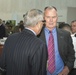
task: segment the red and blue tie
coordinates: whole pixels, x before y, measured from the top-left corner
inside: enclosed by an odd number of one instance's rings
[[[54,40],[52,32],[50,32],[50,34],[48,42],[48,64],[47,62],[48,66],[48,71],[52,74],[55,70],[55,55],[54,44]]]

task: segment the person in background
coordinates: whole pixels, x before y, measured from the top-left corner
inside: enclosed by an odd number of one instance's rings
[[[19,24],[19,32],[21,32],[24,28],[24,22],[21,20]]]
[[[8,27],[8,32],[7,30],[8,36],[12,34],[13,34],[12,26],[13,27],[14,26],[10,25]]]
[[[6,41],[4,45],[3,51],[2,55],[0,59],[0,66],[2,69],[6,69],[6,75],[46,75],[46,70],[47,54],[47,49],[46,45],[43,41],[36,37],[40,32],[43,26],[43,21],[42,23],[43,17],[43,12],[41,10],[37,9],[33,9],[29,11],[25,14],[24,20],[24,24],[25,28],[21,33],[15,33],[9,36]]]
[[[76,75],[76,20],[73,20],[71,23],[71,28],[72,32],[71,36],[73,40],[73,42],[75,53],[75,58],[74,67],[71,72],[70,75]]]
[[[76,21],[75,20],[71,22],[71,27],[69,24],[65,24],[64,22],[64,24],[60,24],[59,28],[63,29],[70,32],[73,42],[75,53],[75,58],[74,67],[71,71],[69,75],[76,75],[76,35],[75,37],[76,30],[76,22],[75,24]]]
[[[3,19],[2,23],[5,27],[6,22],[5,24],[5,19],[4,21]]]
[[[48,55],[47,68],[47,75],[68,75],[72,68],[73,68],[74,64],[75,57],[74,54],[75,54],[72,42],[72,37],[71,39],[70,33],[64,30],[57,28],[57,22],[58,18],[57,9],[53,6],[47,6],[49,7],[45,7],[44,12],[44,20],[46,20],[45,26],[43,27],[42,32],[37,36],[47,44]],[[54,41],[54,44],[50,45],[52,44],[49,45],[50,42],[49,41],[49,38],[52,39],[53,37],[52,43]],[[48,52],[51,51],[52,48],[54,51],[52,51],[53,56],[52,54],[50,57],[51,52]],[[52,45],[55,46],[51,48],[51,47],[48,46],[53,46]],[[49,64],[52,63],[51,67]],[[51,62],[49,63],[48,62],[51,60]],[[48,36],[52,36],[50,37]],[[49,49],[50,47],[50,50]]]
[[[69,34],[72,34],[71,27],[68,23],[61,23],[59,26],[60,29],[63,29],[69,32],[71,33]]]
[[[72,21],[71,24],[72,34],[74,34],[75,36],[76,32],[76,20]]]
[[[6,30],[4,25],[3,24],[2,19],[0,19],[0,39],[4,39],[2,38],[6,36]]]

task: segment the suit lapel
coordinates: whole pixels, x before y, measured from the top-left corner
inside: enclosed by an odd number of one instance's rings
[[[64,38],[63,33],[60,29],[57,29],[57,34],[58,44],[58,48],[59,52],[63,51],[64,42]]]

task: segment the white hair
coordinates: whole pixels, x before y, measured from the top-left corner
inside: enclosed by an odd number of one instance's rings
[[[37,9],[33,9],[29,11],[25,14],[24,19],[24,25],[25,27],[29,26],[33,26],[37,24],[38,22],[43,20],[43,12],[41,10]]]

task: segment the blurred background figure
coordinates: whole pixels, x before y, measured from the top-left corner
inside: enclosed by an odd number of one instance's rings
[[[71,25],[70,25],[66,23],[61,23],[59,26],[59,28],[63,29],[70,32],[72,39],[74,47],[75,53],[75,58],[74,67],[71,71],[69,75],[76,75],[76,20],[75,20],[71,22]]]
[[[70,75],[76,75],[76,20],[74,20],[71,22],[71,26],[72,34],[71,35],[73,42],[75,53],[75,59],[74,66],[73,70],[72,70]]]
[[[75,35],[76,33],[76,20],[72,21],[71,24],[72,34]]]
[[[0,38],[2,38],[6,36],[6,30],[4,25],[3,24],[2,19],[0,19]]]
[[[60,25],[59,23],[59,28],[62,29],[66,30],[67,31],[71,33],[69,34],[72,34],[71,27],[68,23],[61,23]]]
[[[19,31],[21,32],[24,28],[24,22],[21,20],[19,24]]]
[[[11,23],[8,22],[5,24],[6,28],[6,35],[7,37],[12,34],[13,34],[13,30],[12,27],[13,27]]]

